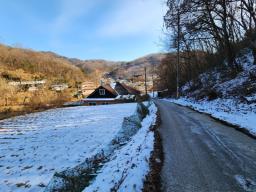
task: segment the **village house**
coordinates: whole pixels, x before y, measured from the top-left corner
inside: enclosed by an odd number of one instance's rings
[[[128,95],[133,95],[135,96],[140,94],[141,92],[132,87],[129,86],[123,83],[117,82],[116,81],[114,88],[118,94],[119,95],[123,95],[121,96]]]
[[[112,104],[116,103],[116,101],[115,99],[118,95],[116,91],[109,85],[102,85],[97,88],[86,98],[82,100],[84,105],[97,105]]]
[[[117,82],[111,86],[109,84],[103,85],[102,85],[97,88],[86,98],[82,100],[84,105],[99,105],[114,104],[118,103],[131,102],[136,100],[136,96],[139,95],[140,95],[140,91],[137,90],[133,88],[122,83]]]

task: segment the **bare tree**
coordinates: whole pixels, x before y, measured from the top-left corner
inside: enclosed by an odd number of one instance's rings
[[[176,77],[178,73],[180,73],[180,78],[175,80],[178,82],[183,83],[194,78],[200,73],[212,67],[223,64],[227,64],[229,70],[235,74],[240,70],[240,66],[236,62],[236,56],[242,47],[247,47],[253,50],[256,64],[256,31],[255,27],[256,23],[256,0],[168,0],[167,2],[168,10],[164,18],[165,27],[167,30],[171,40],[170,42],[170,46],[177,49],[177,60],[170,62],[164,61],[165,65],[170,65],[171,70],[167,71],[167,75],[175,75],[172,70],[176,67]],[[178,71],[176,66],[180,66]],[[169,80],[173,78],[165,78]]]

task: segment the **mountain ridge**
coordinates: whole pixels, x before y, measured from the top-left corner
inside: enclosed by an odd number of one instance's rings
[[[156,74],[156,70],[157,66],[159,66],[163,58],[165,58],[166,54],[164,53],[151,53],[140,57],[130,61],[114,61],[102,59],[88,59],[84,60],[76,58],[70,58],[56,54],[56,53],[51,52],[51,54],[53,54],[58,57],[63,58],[67,60],[84,71],[84,73],[92,77],[94,80],[99,82],[100,79],[108,79],[110,78],[116,81],[119,80],[127,80],[129,81],[135,77],[133,76],[142,76],[143,73],[144,75],[144,69],[146,66],[148,75]],[[142,78],[139,79],[142,80]]]
[[[147,71],[148,76],[149,75],[156,74],[156,69],[160,64],[163,58],[165,58],[166,54],[164,53],[154,53],[141,57],[140,57],[132,61],[123,63],[119,66],[115,68],[111,71],[109,73],[105,74],[105,78],[111,78],[115,80],[123,79],[130,80],[134,78],[134,76],[140,76],[144,75],[144,70],[146,67]]]

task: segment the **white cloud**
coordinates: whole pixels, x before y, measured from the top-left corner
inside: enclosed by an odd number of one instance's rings
[[[164,4],[161,0],[123,0],[119,1],[115,9],[110,12],[102,22],[99,32],[101,36],[113,37],[122,36],[128,36],[132,35],[143,34],[147,35],[148,34],[153,35],[158,34],[161,29],[163,22],[163,17],[165,13],[165,9]]]

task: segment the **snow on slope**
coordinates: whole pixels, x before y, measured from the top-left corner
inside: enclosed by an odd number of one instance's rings
[[[150,126],[154,124],[156,120],[156,107],[153,103],[150,108],[150,113],[142,122],[142,128],[132,138],[124,147],[116,151],[109,162],[105,164],[96,178],[90,186],[84,189],[84,192],[104,192],[111,191],[126,192],[130,191],[134,192],[141,191],[143,187],[143,182],[145,177],[149,170],[149,161],[150,155],[153,150],[154,142],[154,135],[153,131],[150,131]]]
[[[223,120],[230,123],[241,127],[247,130],[252,134],[256,136],[256,69],[256,65],[254,65],[254,60],[253,56],[252,51],[245,49],[241,55],[235,60],[242,66],[242,71],[235,76],[237,77],[226,77],[225,73],[218,72],[217,70],[201,74],[198,79],[197,82],[201,82],[202,85],[198,89],[194,90],[193,87],[196,82],[191,81],[189,82],[181,88],[182,94],[188,96],[177,100],[172,99],[168,101],[170,101],[184,106],[190,106],[196,110],[207,113],[218,119]],[[214,90],[220,94],[219,98],[211,100],[204,94],[201,93],[206,90]],[[204,98],[201,98],[203,94]]]
[[[228,68],[224,69],[219,69],[219,68],[200,74],[197,79],[191,81],[184,85],[181,89],[182,94],[187,96],[196,98],[200,99],[203,97],[208,96],[208,92],[212,90],[218,94],[218,96],[223,98],[253,96],[253,94],[256,94],[256,65],[254,65],[254,60],[252,51],[248,50],[243,50],[243,54],[239,57],[237,57],[237,63],[241,66],[241,70],[235,77],[230,74],[230,70]]]
[[[240,127],[246,129],[252,134],[256,136],[256,105],[254,104],[249,105],[237,102],[236,100],[232,99],[218,99],[211,101],[203,100],[197,101],[193,99],[189,98],[181,98],[177,100],[173,99],[169,99],[168,101],[182,105],[191,107],[196,110],[202,112],[209,114],[214,117]]]
[[[88,107],[80,107],[57,109],[27,115],[0,121],[0,191],[8,192],[9,191],[43,191],[45,187],[55,172],[59,172],[82,162],[87,158],[95,154],[111,141],[121,128],[124,117],[134,114],[136,104],[120,104],[115,105]]]

